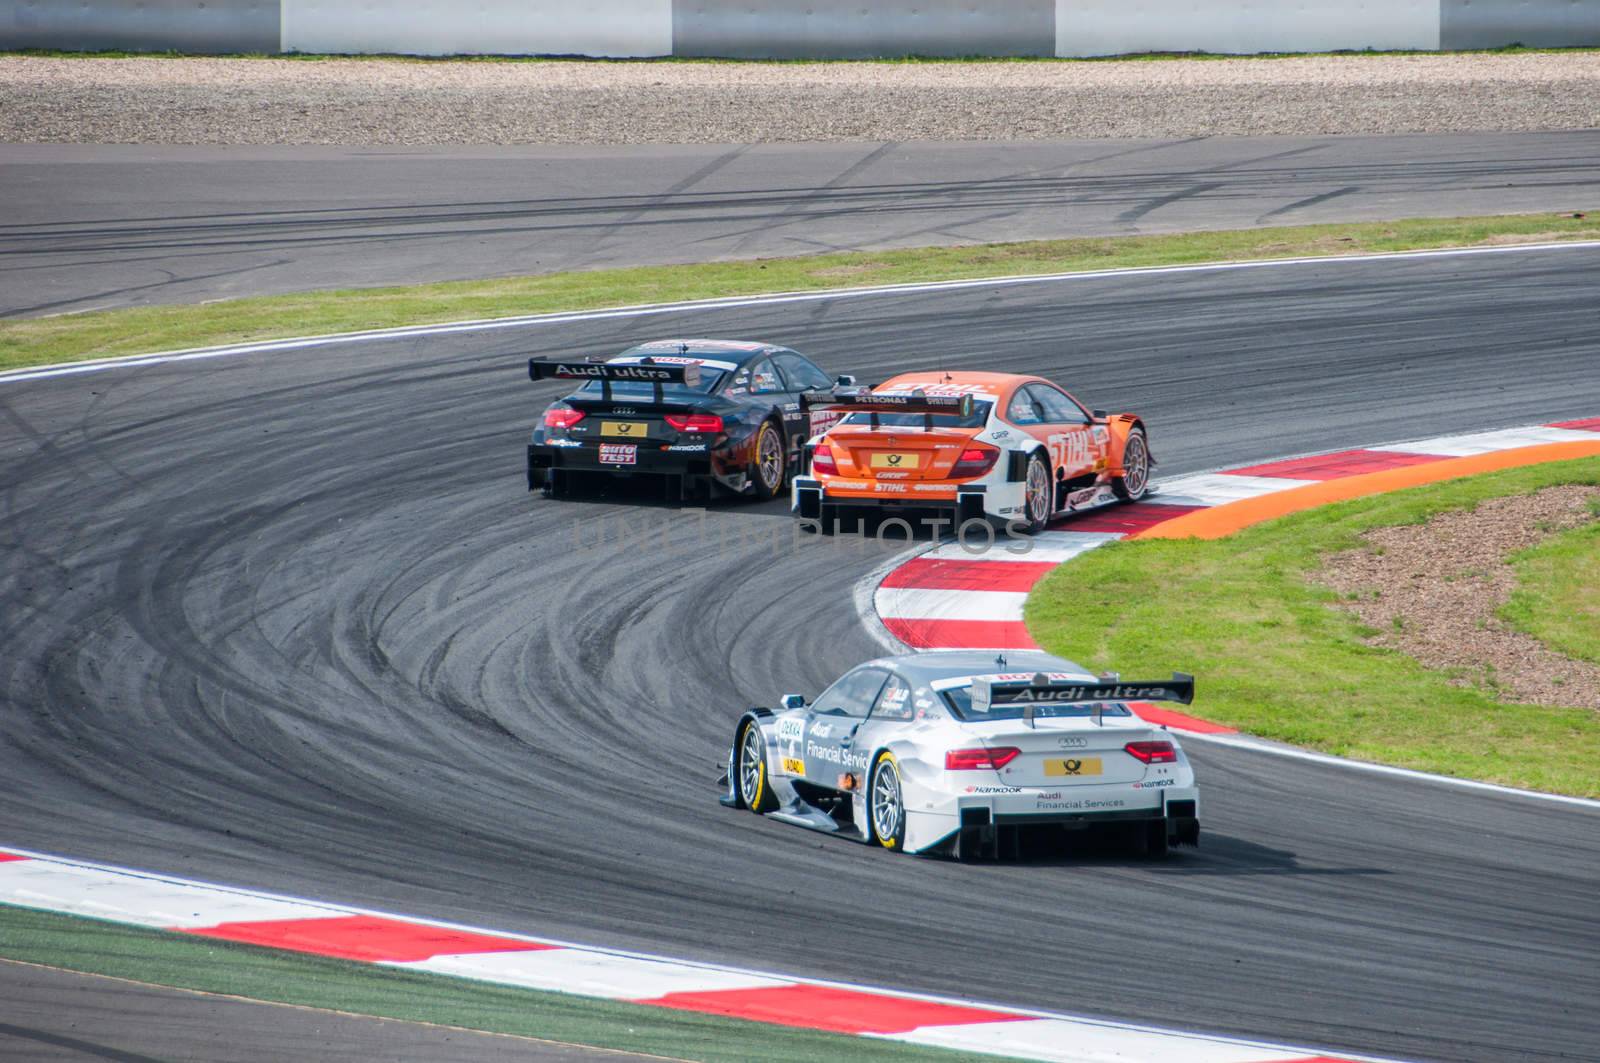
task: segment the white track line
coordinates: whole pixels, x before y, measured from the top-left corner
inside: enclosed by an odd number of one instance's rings
[[[541,314],[502,318],[465,320],[426,325],[292,338],[119,357],[0,372],[0,385],[55,377],[171,363],[356,343],[498,330],[563,323],[819,301],[1057,283],[1070,283],[1117,277],[1220,272],[1318,265],[1336,266],[1346,264],[1600,248],[1600,241],[1576,241],[1520,245],[1442,249],[1325,257],[1308,257],[1157,267],[1147,267],[819,290]]]
[[[1184,741],[1196,740],[1283,757],[1313,762],[1337,767],[1411,779],[1416,781],[1447,785],[1505,796],[1510,796],[1563,804],[1600,811],[1600,800],[1535,791],[1352,759],[1270,742],[1245,734],[1213,734],[1184,731]]]

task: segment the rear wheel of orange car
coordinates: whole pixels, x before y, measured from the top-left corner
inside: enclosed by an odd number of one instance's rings
[[[1022,518],[1012,523],[1012,528],[1030,535],[1043,531],[1053,512],[1054,491],[1049,464],[1040,453],[1036,452],[1029,459],[1025,479],[1025,492]]]
[[[1124,448],[1122,463],[1123,475],[1112,478],[1112,488],[1117,497],[1125,501],[1137,501],[1148,493],[1150,460],[1146,435],[1143,428],[1136,426],[1130,430]]]

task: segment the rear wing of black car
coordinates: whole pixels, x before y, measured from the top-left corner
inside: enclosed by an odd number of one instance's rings
[[[612,382],[644,383],[653,385],[656,401],[660,402],[662,386],[669,383],[696,386],[700,379],[699,363],[658,363],[646,359],[636,363],[618,363],[530,358],[528,362],[529,380],[557,379],[582,381],[595,380],[600,382],[604,401],[610,401]]]
[[[872,429],[878,429],[878,416],[886,412],[924,415],[927,419],[925,427],[931,429],[931,417],[940,414],[954,415],[965,418],[971,415],[975,402],[971,393],[957,396],[931,396],[922,392],[900,393],[875,393],[864,388],[815,390],[803,392],[799,398],[802,409],[808,410],[815,406],[825,406],[839,413],[866,412],[872,417]]]
[[[1093,681],[1054,680],[1042,672],[1024,680],[998,680],[991,677],[981,677],[973,681],[971,689],[974,710],[985,711],[994,706],[1027,706],[1139,701],[1168,701],[1192,705],[1194,694],[1194,676],[1175,672],[1169,681]]]

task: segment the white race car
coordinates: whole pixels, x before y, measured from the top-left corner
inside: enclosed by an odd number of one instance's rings
[[[852,669],[809,704],[800,694],[785,695],[779,709],[753,708],[740,717],[728,757],[722,802],[800,826],[912,853],[946,853],[964,859],[1013,855],[1085,830],[1120,834],[1140,852],[1160,857],[1173,845],[1199,844],[1199,796],[1190,763],[1172,734],[1135,716],[1128,703],[1193,700],[1193,678],[1179,673],[1164,681],[1124,682],[1114,675],[1096,677],[1068,661],[1042,652],[1014,652],[995,657],[980,651],[944,651],[877,659]]]

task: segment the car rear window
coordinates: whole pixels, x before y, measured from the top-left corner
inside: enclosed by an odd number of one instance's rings
[[[973,709],[970,687],[957,687],[939,692],[955,717],[964,722],[977,722],[1022,719],[1024,706],[1019,704],[992,706],[987,712]],[[1034,718],[1086,718],[1094,715],[1097,707],[1102,717],[1128,717],[1133,715],[1125,704],[1116,702],[1064,704],[1040,703],[1035,706]]]
[[[936,428],[976,428],[984,426],[987,422],[992,403],[988,401],[975,401],[970,414],[964,417],[957,414],[935,414],[932,418],[932,426]],[[924,427],[927,422],[926,416],[921,414],[895,413],[879,413],[878,424],[882,427]],[[864,412],[848,413],[842,423],[856,425],[871,425],[872,415]]]

